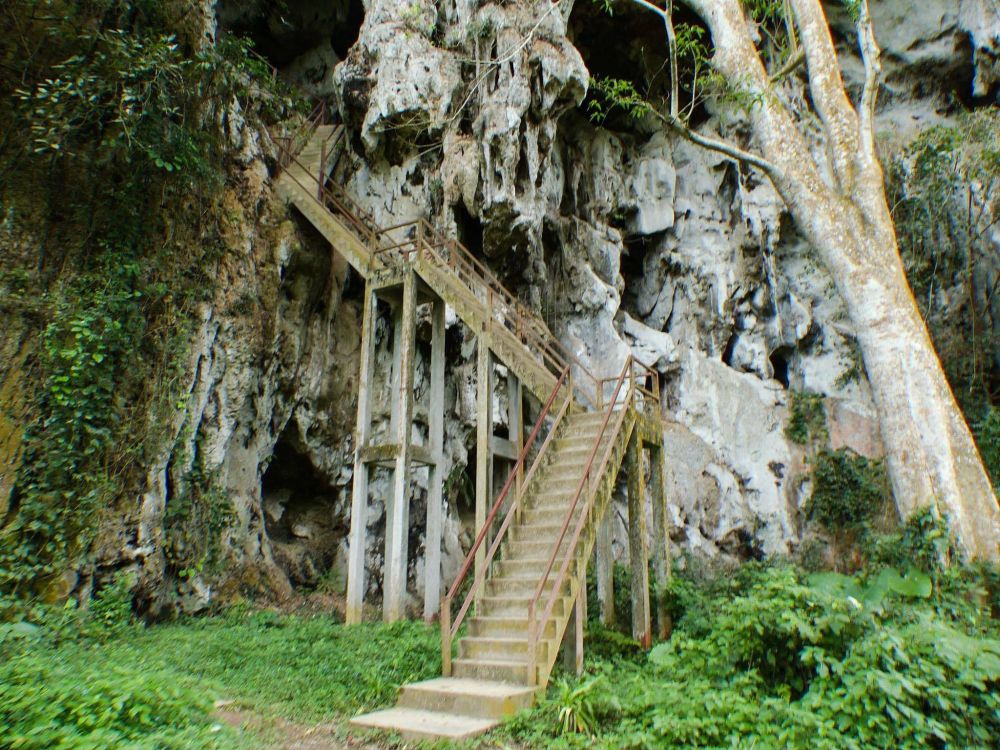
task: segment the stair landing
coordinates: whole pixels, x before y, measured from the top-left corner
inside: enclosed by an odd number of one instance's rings
[[[530,706],[534,698],[535,688],[494,681],[459,678],[439,678],[403,686],[395,707],[356,717],[349,722],[352,727],[362,729],[375,729],[399,733],[404,739],[411,740],[446,738],[456,740],[478,736],[499,724],[502,719]]]

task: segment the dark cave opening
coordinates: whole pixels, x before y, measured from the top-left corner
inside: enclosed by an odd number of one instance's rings
[[[279,69],[285,68],[304,53],[312,51],[327,43],[338,59],[343,59],[357,40],[364,17],[364,6],[361,0],[337,0],[318,4],[310,0],[260,0],[256,2],[237,2],[233,0],[221,0],[217,13],[221,32],[251,39],[256,51]]]
[[[780,346],[773,351],[769,356],[769,360],[771,364],[773,373],[773,378],[782,384],[783,388],[788,389],[790,386],[790,361],[794,351],[791,347],[784,346]]]
[[[457,231],[458,239],[470,252],[474,257],[484,259],[484,230],[482,222],[468,211],[463,203],[456,203],[452,208]]]
[[[316,468],[303,447],[296,428],[290,425],[279,438],[262,479],[262,502],[265,530],[273,546],[275,560],[294,585],[314,586],[330,571],[334,564],[338,547],[348,531],[345,521],[336,519],[333,512],[340,490],[329,483],[326,476]]]
[[[614,79],[628,81],[640,95],[656,106],[667,106],[670,88],[667,41],[663,25],[653,13],[630,3],[614,3],[614,15],[609,15],[598,3],[584,2],[574,4],[569,21],[569,38],[580,53],[593,80]],[[681,109],[691,104],[691,84],[694,72],[691,62],[682,55],[679,60],[680,104]],[[703,23],[693,12],[681,5],[674,8],[675,28],[702,29],[702,39],[709,38]],[[609,129],[621,131],[636,131],[636,121],[624,112],[615,109],[602,124]],[[707,117],[702,107],[696,104],[690,120],[692,125],[697,125]],[[592,91],[579,108],[588,118],[592,113],[590,108],[596,94]]]

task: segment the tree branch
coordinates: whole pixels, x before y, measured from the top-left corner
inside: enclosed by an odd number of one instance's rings
[[[670,115],[666,115],[650,107],[649,111],[664,124],[686,139],[697,145],[724,155],[762,170],[773,179],[782,179],[783,171],[774,163],[759,155],[742,149],[730,142],[701,134],[693,130],[680,120]]]
[[[772,84],[778,82],[790,74],[805,62],[805,51],[800,47],[779,70],[772,75],[770,79]]]
[[[806,58],[811,98],[826,132],[835,178],[845,192],[850,190],[856,174],[855,157],[860,147],[858,136],[858,118],[846,94],[828,24],[819,0],[791,0],[800,34],[800,39]]]
[[[863,153],[874,163],[876,159],[874,124],[875,110],[877,95],[881,80],[880,50],[874,35],[868,0],[860,0],[860,12],[857,24],[859,44],[865,69],[865,81],[859,108],[860,112],[859,136]]]
[[[670,109],[670,116],[676,120],[679,118],[679,90],[677,50],[676,34],[672,20],[673,0],[667,0],[667,8],[662,8],[646,0],[630,0],[634,3],[658,15],[663,21],[668,43],[668,55],[670,70],[671,86]]]

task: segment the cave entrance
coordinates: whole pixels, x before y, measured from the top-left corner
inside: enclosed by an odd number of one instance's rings
[[[217,16],[220,33],[248,38],[253,42],[255,50],[279,70],[290,73],[290,77],[297,83],[315,83],[326,78],[332,71],[332,66],[344,58],[358,39],[364,18],[364,6],[361,0],[334,0],[324,3],[317,3],[312,0],[268,0],[252,3],[223,0],[218,5]]]
[[[337,590],[337,580],[343,581],[342,571],[336,569],[337,552],[347,533],[346,523],[334,515],[342,491],[331,484],[326,476],[316,468],[308,456],[295,427],[291,426],[280,436],[262,480],[262,501],[265,531],[272,544],[275,560],[295,586],[314,587],[324,583]]]
[[[649,11],[629,3],[616,3],[612,17],[597,3],[583,2],[574,4],[569,21],[569,38],[580,53],[591,76],[595,80],[612,79],[628,81],[644,99],[655,104],[668,102],[670,88],[667,41],[663,24]],[[691,103],[692,62],[682,55],[679,60],[680,105],[682,109]],[[691,11],[681,5],[674,8],[674,23],[679,30],[701,28],[701,39],[709,38],[703,22]],[[632,117],[619,109],[614,109],[604,123],[604,127],[623,132],[635,132],[636,124]],[[700,104],[692,114],[692,124],[696,124],[707,116]],[[581,114],[590,117],[589,105],[593,93],[580,106]]]

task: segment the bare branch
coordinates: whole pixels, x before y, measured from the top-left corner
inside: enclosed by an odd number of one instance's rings
[[[865,82],[859,107],[860,113],[859,134],[862,152],[874,163],[876,159],[874,125],[875,107],[881,76],[880,50],[874,35],[868,0],[860,0],[860,12],[857,22],[857,26],[860,49],[865,69]]]
[[[697,145],[727,156],[740,162],[748,164],[762,170],[770,177],[775,180],[782,179],[783,171],[774,163],[757,154],[742,149],[730,142],[701,134],[693,130],[680,120],[670,115],[666,115],[650,107],[649,111],[664,124],[686,139]]]
[[[805,62],[805,53],[803,49],[799,48],[781,68],[771,76],[771,83],[775,83],[781,80],[790,74]]]
[[[828,24],[820,0],[791,0],[800,35],[801,45],[805,52],[811,97],[827,135],[829,149],[835,177],[843,190],[849,191],[854,182],[856,172],[855,155],[860,147],[858,136],[858,118],[846,94]]]
[[[679,116],[679,90],[677,48],[676,34],[672,20],[673,0],[667,0],[666,8],[662,8],[646,0],[632,0],[632,2],[658,15],[664,23],[668,44],[668,55],[670,66],[671,89],[670,108],[670,116],[676,120]]]
[[[673,118],[678,120],[679,110],[679,80],[677,46],[677,40],[672,19],[673,7],[673,0],[667,0],[667,6],[664,21],[668,42],[668,50],[670,66],[671,88],[670,111]]]

